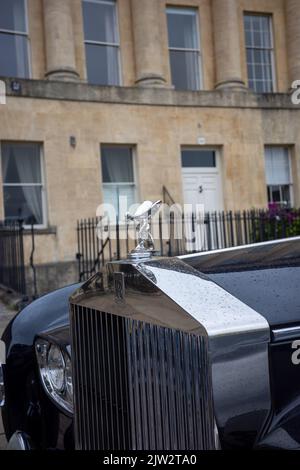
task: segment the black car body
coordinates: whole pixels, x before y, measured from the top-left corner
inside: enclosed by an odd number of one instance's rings
[[[300,445],[300,297],[300,238],[284,240],[176,258],[159,258],[108,263],[106,276],[97,274],[84,284],[67,287],[36,300],[17,315],[7,328],[2,338],[6,346],[6,363],[1,366],[4,379],[5,398],[2,413],[5,431],[11,448],[184,450],[189,449],[253,449],[260,448],[297,449]],[[66,366],[71,358],[75,404],[62,388],[57,393],[48,379],[60,360]],[[47,369],[47,356],[52,344],[54,369]],[[56,350],[60,348],[62,360]]]

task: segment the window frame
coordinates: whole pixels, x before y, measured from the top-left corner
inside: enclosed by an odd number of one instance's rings
[[[283,200],[280,201],[279,204],[282,207],[293,207],[294,203],[294,187],[292,167],[292,159],[291,150],[289,146],[282,145],[265,145],[265,154],[264,156],[265,160],[265,177],[266,181],[265,183],[267,191],[267,194],[268,204],[273,203],[275,202],[273,201],[269,201],[269,188],[275,187],[279,187],[280,194],[282,199],[282,189],[285,185],[289,187],[290,195],[290,203],[286,206],[283,204]],[[266,150],[268,149],[272,149],[274,148],[280,148],[287,152],[289,169],[289,183],[287,184],[269,184],[267,183],[266,160],[265,155],[266,155]]]
[[[292,197],[292,183],[285,185],[282,184],[278,185],[267,185],[267,192],[268,200],[268,204],[273,204],[275,203],[280,205],[280,207],[291,207],[293,206]],[[269,194],[272,195],[272,189],[277,187],[280,194],[280,199],[282,200],[278,201],[280,202],[271,200],[270,201]],[[283,200],[283,189],[284,187],[288,187],[289,189],[290,195],[289,193],[290,198],[290,202],[286,205]]]
[[[46,229],[48,226],[47,199],[46,190],[45,165],[43,146],[42,142],[24,141],[16,141],[2,140],[0,143],[0,168],[1,174],[2,192],[4,195],[4,187],[25,187],[23,186],[32,187],[41,187],[41,196],[42,212],[43,224],[34,224],[34,229]],[[33,144],[39,146],[39,155],[41,178],[41,183],[5,183],[3,178],[2,171],[2,154],[3,150],[2,147],[6,144]],[[9,220],[6,219],[5,210],[4,197],[3,199],[4,220]],[[27,224],[23,224],[24,229],[30,229],[31,225]]]
[[[84,46],[86,50],[86,44],[97,46],[108,47],[113,47],[117,49],[118,55],[117,54],[118,60],[118,85],[112,85],[108,84],[102,85],[96,84],[96,86],[122,86],[122,82],[121,59],[121,48],[120,33],[120,29],[118,9],[118,1],[116,0],[111,1],[107,0],[82,0],[82,7],[84,3],[104,4],[109,5],[114,5],[116,13],[116,34],[118,41],[114,43],[99,41],[87,40],[85,37],[85,31],[83,31],[84,41]],[[87,65],[86,52],[85,53],[86,67],[87,72]],[[87,74],[87,82],[88,80],[88,72]]]
[[[203,172],[204,174],[205,172],[212,173],[218,173],[220,169],[219,166],[219,156],[218,149],[215,147],[208,147],[199,145],[197,146],[181,146],[180,151],[181,165],[181,169],[184,170],[188,171],[189,169],[192,171],[194,170]],[[182,160],[183,152],[185,152],[186,151],[207,152],[213,152],[214,154],[214,161],[215,165],[213,166],[183,166],[182,164]]]
[[[103,189],[105,188],[122,186],[125,187],[133,187],[134,200],[137,201],[139,193],[138,194],[137,174],[136,151],[136,146],[133,144],[113,144],[102,143],[100,146],[100,163],[102,182],[101,180],[103,200],[104,204],[108,203],[104,198],[104,193]],[[113,182],[114,183],[103,182],[102,165],[102,148],[121,148],[130,149],[131,153],[132,164],[133,176],[134,182],[119,182],[121,183]],[[119,219],[119,225],[126,222]],[[118,207],[115,209],[118,214]]]
[[[271,69],[272,77],[271,75],[272,87],[272,91],[262,93],[269,93],[268,94],[277,92],[277,78],[275,60],[275,49],[274,32],[274,28],[273,13],[261,13],[254,11],[255,12],[248,11],[244,11],[243,14],[244,39],[245,43],[246,61],[248,84],[249,87],[249,80],[250,82],[249,73],[247,55],[247,50],[269,51],[271,60]],[[246,40],[246,36],[245,19],[246,16],[250,16],[263,17],[268,18],[270,38],[270,42],[271,46],[270,48],[265,47],[251,46],[247,46]],[[262,92],[258,92],[253,88],[248,87],[254,92],[256,93],[260,93]],[[262,79],[258,81],[265,83],[265,79]],[[255,78],[254,83],[259,80]]]
[[[1,38],[1,34],[5,34],[13,36],[21,36],[26,38],[27,48],[28,71],[28,77],[15,77],[18,78],[31,79],[32,77],[32,71],[31,52],[31,48],[29,32],[29,17],[28,0],[23,0],[24,4],[25,22],[25,31],[21,31],[5,29],[0,28],[0,36]]]
[[[198,88],[194,90],[190,89],[177,89],[179,91],[199,91],[203,90],[203,57],[201,43],[200,25],[200,21],[199,8],[191,6],[191,7],[178,6],[166,5],[166,18],[168,18],[168,13],[175,14],[180,14],[180,12],[190,12],[185,14],[191,14],[192,10],[195,17],[196,29],[196,43],[198,44],[198,48],[187,48],[171,47],[169,44],[169,37],[168,40],[168,46],[170,69],[170,73],[172,85],[176,89],[173,83],[171,66],[171,62],[170,58],[171,56],[170,51],[181,52],[190,52],[197,53],[198,61],[198,68],[197,66],[198,74]],[[167,25],[167,31],[168,29],[168,23]]]

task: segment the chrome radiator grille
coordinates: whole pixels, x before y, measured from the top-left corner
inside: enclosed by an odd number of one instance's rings
[[[200,337],[79,306],[73,305],[71,319],[73,342],[72,348],[75,404],[75,434],[77,448],[85,450],[197,450],[214,448],[214,424],[210,375],[208,360],[206,339]]]

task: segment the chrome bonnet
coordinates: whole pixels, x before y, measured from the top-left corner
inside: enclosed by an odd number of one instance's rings
[[[107,264],[107,281],[104,289],[102,275],[97,274],[71,296],[71,327],[72,325],[72,305],[110,314],[191,334],[207,339],[213,393],[214,411],[221,438],[230,444],[235,440],[237,433],[243,434],[252,446],[267,417],[270,407],[270,394],[268,360],[269,326],[265,319],[259,314],[190,266],[176,258],[155,258],[147,260],[115,262]]]

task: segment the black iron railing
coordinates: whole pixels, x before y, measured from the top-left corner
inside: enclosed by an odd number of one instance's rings
[[[0,283],[9,288],[25,296],[26,294],[26,285],[24,261],[23,229],[21,220],[20,222],[0,222]]]
[[[206,213],[182,213],[177,207],[166,214],[162,211],[151,221],[151,229],[154,237],[157,254],[163,256],[175,256],[204,251],[214,250],[290,237],[300,235],[300,210],[293,209],[285,210],[253,210],[237,212],[229,211]],[[136,246],[137,233],[132,224],[122,223],[118,218],[113,222],[99,218],[79,220],[77,227],[78,249],[77,255],[80,281],[88,279],[94,273],[102,268],[107,261],[123,259],[127,257],[128,253]]]
[[[112,245],[110,235],[110,231],[111,229],[110,224],[106,224],[99,218],[95,218],[91,219],[84,219],[77,222],[77,241],[78,251],[76,257],[78,262],[79,276],[79,282],[87,279],[92,275],[101,270],[101,266],[107,261],[112,260]],[[120,224],[117,220],[116,225]]]

